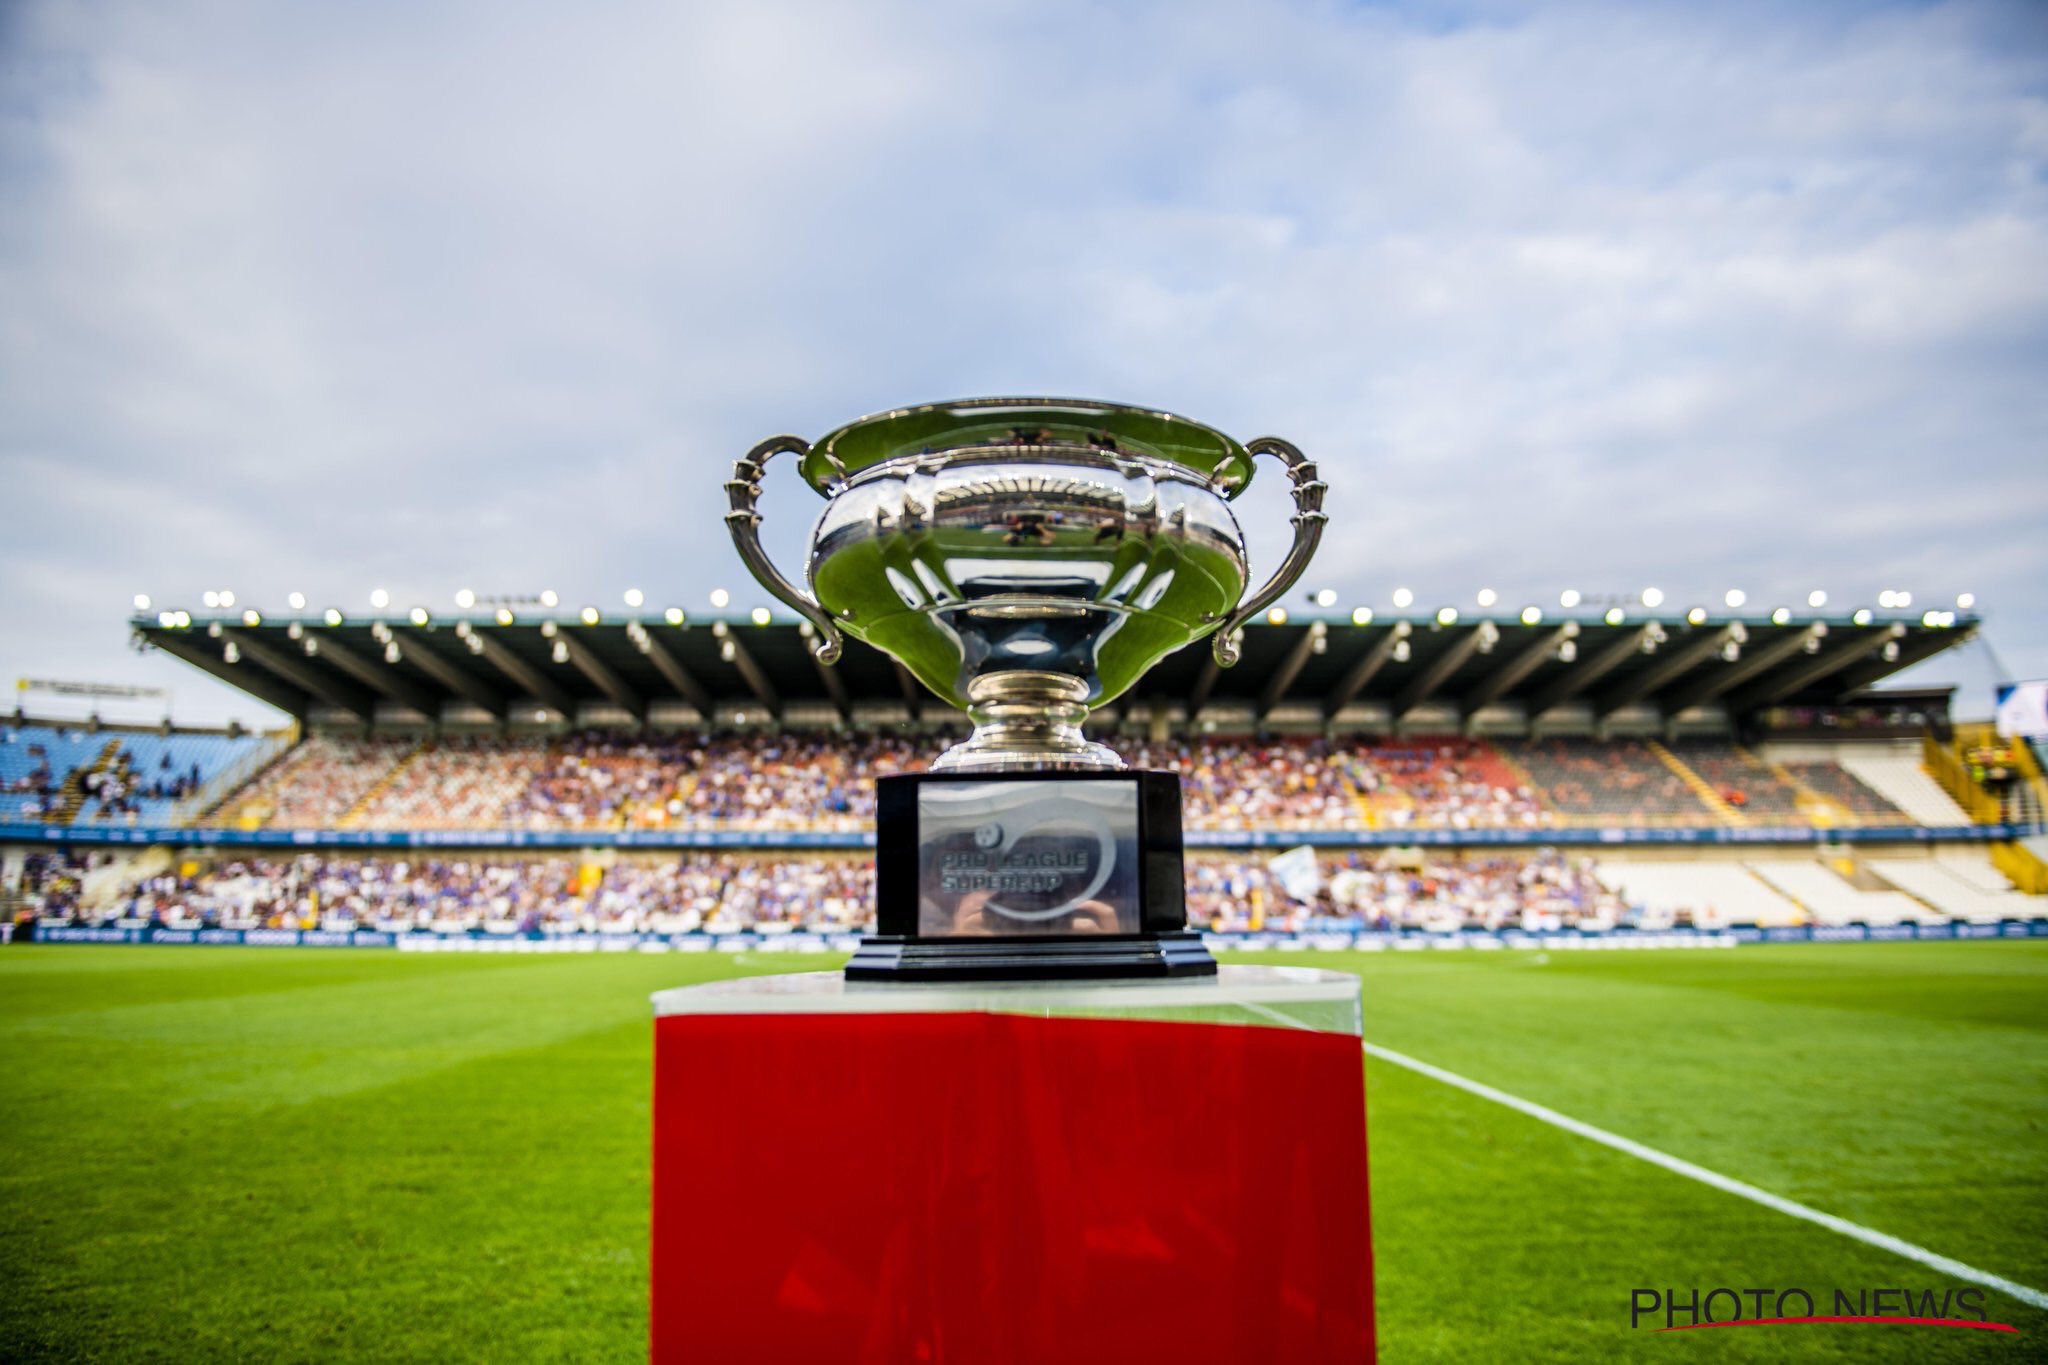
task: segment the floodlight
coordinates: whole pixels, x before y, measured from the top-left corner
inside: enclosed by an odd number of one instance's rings
[[[559,605],[559,596],[553,589],[544,589],[537,597],[543,607],[552,608]]]
[[[304,610],[307,604],[307,597],[301,592],[294,591],[288,595],[287,601],[291,609],[296,611]]]
[[[1639,599],[1645,607],[1653,609],[1661,606],[1664,600],[1664,594],[1661,589],[1654,587],[1643,589]]]
[[[580,620],[587,626],[593,626],[599,623],[601,615],[598,609],[593,606],[585,606],[580,613]]]
[[[1527,626],[1535,626],[1541,622],[1543,613],[1539,607],[1533,605],[1523,607],[1520,614],[1520,621]]]
[[[1825,606],[1829,595],[1823,590],[1816,589],[1808,594],[1807,599],[1809,607],[1817,609]]]
[[[1266,620],[1268,624],[1278,626],[1286,624],[1289,616],[1283,607],[1275,606],[1266,613]]]
[[[476,603],[476,595],[473,590],[466,587],[458,590],[454,596],[454,600],[458,608],[465,610],[473,608]]]
[[[1858,608],[1852,615],[1853,623],[1860,626],[1869,625],[1873,618],[1873,612],[1867,608]]]
[[[1338,595],[1334,589],[1324,588],[1315,593],[1313,598],[1314,604],[1325,609],[1335,605]]]
[[[151,604],[151,598],[146,594],[136,594],[132,599],[134,609],[139,612],[148,610]]]
[[[1731,609],[1740,609],[1746,602],[1746,593],[1740,589],[1730,589],[1724,595],[1724,601],[1726,606]]]
[[[1958,595],[1955,600],[1956,607],[1961,610],[1971,610],[1975,605],[1976,599],[1974,594],[1966,592]],[[139,599],[140,605],[147,606],[147,599]]]
[[[381,587],[372,591],[369,596],[370,605],[375,609],[382,610],[388,606],[390,599],[389,593]]]
[[[750,616],[756,626],[765,626],[770,623],[771,615],[769,609],[764,606],[760,606],[753,609]]]
[[[730,603],[730,593],[722,587],[711,590],[709,597],[710,605],[715,609],[723,610]]]
[[[664,617],[668,624],[675,626],[681,626],[685,619],[685,613],[681,608],[672,606],[665,610]]]
[[[209,608],[216,608],[220,607],[219,595],[216,591],[208,590],[202,594],[203,604]]]
[[[624,602],[628,607],[639,608],[644,602],[644,594],[639,588],[628,588],[623,595]]]
[[[1577,589],[1566,589],[1560,593],[1559,601],[1562,608],[1569,610],[1578,607],[1582,600],[1582,595]]]
[[[1492,588],[1481,588],[1475,596],[1476,604],[1482,608],[1489,608],[1495,605],[1498,599],[1497,593]]]
[[[1610,626],[1618,626],[1624,623],[1626,616],[1624,609],[1619,606],[1615,606],[1608,609],[1603,618],[1606,624]]]
[[[1400,587],[1393,592],[1391,600],[1394,606],[1399,609],[1405,609],[1411,605],[1414,599],[1413,591],[1405,587]]]
[[[243,611],[242,618],[244,625],[252,628],[260,626],[262,619],[260,614],[257,610],[250,608]]]
[[[1455,607],[1446,606],[1439,609],[1435,616],[1435,620],[1439,626],[1449,626],[1455,624],[1458,619],[1458,611]]]
[[[1354,609],[1351,615],[1353,625],[1362,626],[1370,624],[1373,618],[1373,610],[1369,607],[1361,606]]]
[[[1789,607],[1779,606],[1772,611],[1770,618],[1773,624],[1782,626],[1788,624],[1791,619],[1792,614]]]
[[[341,625],[344,618],[342,613],[339,609],[331,607],[325,610],[323,617],[325,624],[331,627],[337,627]]]

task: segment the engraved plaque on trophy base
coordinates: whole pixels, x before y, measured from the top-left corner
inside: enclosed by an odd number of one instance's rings
[[[1186,928],[1179,781],[1171,772],[1043,770],[963,775],[925,774],[884,777],[878,780],[877,841],[878,934],[865,939],[846,969],[847,979],[903,981],[1147,977],[1214,974],[1216,966],[1199,936]]]

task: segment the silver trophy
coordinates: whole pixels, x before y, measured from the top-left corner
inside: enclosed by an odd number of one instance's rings
[[[971,737],[941,753],[928,772],[877,778],[877,926],[846,966],[848,980],[883,982],[1066,977],[1190,976],[1214,973],[1216,963],[1186,921],[1179,781],[1173,773],[1129,771],[1116,753],[1081,733],[1088,710],[1117,698],[1166,654],[1210,634],[1219,665],[1237,662],[1239,628],[1295,583],[1315,550],[1325,519],[1317,470],[1291,443],[1268,437],[1242,445],[1212,428],[1153,410],[1072,400],[980,399],[894,410],[849,423],[812,444],[790,435],[764,441],[736,464],[726,519],[745,564],[769,590],[808,619],[817,658],[831,664],[848,633],[890,655],[976,723]],[[793,452],[805,479],[828,501],[811,535],[804,592],[771,565],[758,539],[760,482],[768,459]],[[1279,456],[1292,480],[1294,542],[1277,572],[1249,597],[1246,544],[1228,502],[1249,484],[1256,454]]]
[[[1278,599],[1302,574],[1322,535],[1324,485],[1311,461],[1288,441],[1266,436],[1244,445],[1211,428],[1168,413],[1108,403],[1055,399],[973,399],[891,410],[846,424],[814,443],[784,435],[761,442],[735,465],[726,520],[740,555],[763,586],[811,622],[816,657],[836,661],[847,633],[896,658],[939,697],[970,714],[975,731],[934,760],[933,772],[1122,769],[1123,760],[1080,730],[1088,711],[1116,699],[1163,656],[1209,634],[1220,666],[1237,662],[1239,627]],[[804,592],[776,569],[760,545],[757,503],[765,464],[779,453],[796,454],[803,478],[828,501],[811,534]],[[1295,505],[1293,544],[1275,574],[1247,597],[1247,545],[1228,503],[1248,485],[1259,454],[1276,455],[1288,470]]]

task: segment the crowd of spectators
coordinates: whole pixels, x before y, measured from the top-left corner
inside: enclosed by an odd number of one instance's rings
[[[1501,746],[1503,751],[1527,772],[1560,823],[1583,825],[1601,824],[1699,826],[1719,823],[1721,819],[1674,770],[1639,740],[1553,739]]]
[[[1350,760],[1355,782],[1379,826],[1456,829],[1535,828],[1551,823],[1553,818],[1529,784],[1506,764],[1492,745],[1452,736],[1409,740],[1388,740],[1358,745]]]
[[[289,751],[213,813],[221,823],[277,828],[600,830],[729,829],[761,831],[854,830],[872,826],[876,777],[921,770],[944,746],[930,733],[758,731],[724,733],[581,731],[551,738],[451,737],[424,739],[316,735]],[[1197,831],[1354,829],[1517,830],[1604,824],[1703,826],[1725,821],[1727,810],[1792,824],[1810,818],[1808,789],[1875,823],[1904,817],[1833,763],[1802,763],[1796,785],[1731,744],[1693,743],[1680,750],[1697,783],[1642,740],[1493,741],[1455,737],[1206,736],[1159,743],[1112,741],[1133,766],[1175,771],[1182,781],[1185,827]],[[200,767],[144,769],[124,752],[111,764],[86,773],[80,820],[161,817],[169,802],[199,789]],[[24,768],[19,755],[1,801],[14,792],[47,793],[62,780],[46,757]]]
[[[1351,742],[1291,736],[1262,739],[1205,737],[1199,741],[1119,746],[1126,760],[1135,767],[1177,772],[1182,781],[1184,825],[1197,829],[1329,829],[1358,827],[1362,821],[1354,783],[1347,773],[1344,756],[1350,752]]]
[[[138,926],[524,933],[856,932],[872,927],[873,864],[860,853],[623,855],[600,859],[467,853],[428,857],[307,852],[285,857],[237,856],[123,877],[89,905],[80,893],[91,862],[58,853],[32,854],[23,871],[22,896],[31,918]],[[1190,856],[1186,869],[1190,924],[1211,931],[1608,926],[1625,916],[1626,907],[1594,879],[1590,862],[1545,849],[1512,856],[1425,855],[1413,849],[1321,858],[1311,880],[1279,876],[1264,857],[1219,853]]]
[[[155,773],[144,773],[136,762],[132,749],[123,747],[108,766],[83,774],[81,785],[91,819],[104,820],[138,816],[150,807],[144,803],[174,802],[198,792],[205,778],[196,760],[181,770],[174,768],[170,753],[162,753]]]
[[[704,748],[697,779],[683,808],[689,823],[747,829],[858,829],[872,826],[875,777],[922,770],[940,748],[930,740],[883,734],[855,736],[787,733],[730,735]]]

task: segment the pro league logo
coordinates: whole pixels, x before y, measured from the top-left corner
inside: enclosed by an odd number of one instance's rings
[[[1024,923],[1042,923],[1070,913],[1099,894],[1115,870],[1116,844],[1108,830],[1080,823],[1054,802],[1030,803],[1006,813],[1004,821],[981,821],[971,830],[940,837],[935,857],[936,888],[951,898],[986,892],[985,910]]]

